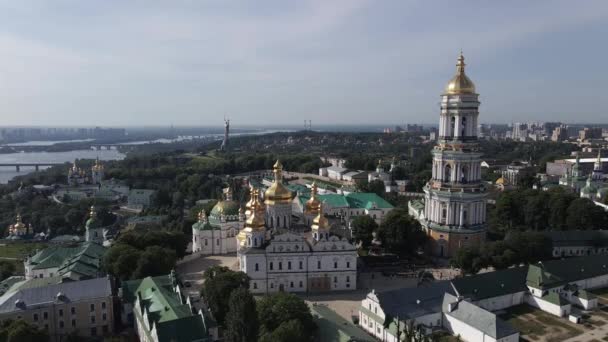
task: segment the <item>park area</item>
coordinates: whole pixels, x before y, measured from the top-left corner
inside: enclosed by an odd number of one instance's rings
[[[510,323],[521,335],[521,340],[526,341],[552,342],[563,341],[573,342],[578,341],[590,341],[595,342],[608,341],[608,331],[606,327],[608,323],[608,307],[604,304],[598,309],[590,312],[582,313],[583,319],[583,324],[578,324],[572,323],[565,317],[560,318],[530,306],[526,305],[521,305],[507,309],[503,313],[499,315],[502,319]]]
[[[0,243],[0,260],[10,262],[15,264],[16,270],[16,274],[20,275],[24,273],[23,263],[23,259],[41,249],[46,248],[47,244],[42,242],[35,242],[14,241],[7,242],[9,241]]]

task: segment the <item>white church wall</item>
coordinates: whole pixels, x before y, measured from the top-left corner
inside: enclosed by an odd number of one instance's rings
[[[491,341],[484,339],[485,335],[483,332],[465,323],[446,313],[443,318],[443,325],[452,335],[459,336],[465,341],[470,342],[480,342]]]
[[[569,304],[562,306],[557,305],[532,295],[526,295],[525,298],[526,303],[541,310],[559,317],[563,317],[569,315],[571,310],[571,305]]]
[[[495,297],[485,299],[474,302],[474,304],[483,308],[489,311],[495,311],[500,310],[514,306],[522,304],[524,301],[524,292],[516,292],[518,293],[511,294]]]

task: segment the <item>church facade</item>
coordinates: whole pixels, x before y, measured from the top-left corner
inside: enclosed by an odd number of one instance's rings
[[[292,207],[293,195],[282,182],[282,165],[278,160],[274,167],[274,183],[265,191],[263,203],[257,193],[252,194],[250,201],[247,205],[245,226],[237,236],[238,246],[237,256],[240,270],[244,272],[251,278],[250,289],[252,293],[270,293],[279,291],[294,292],[312,292],[319,291],[352,290],[356,289],[357,278],[357,249],[345,239],[331,235],[329,223],[323,211],[323,207],[316,196],[311,197],[306,206],[306,215],[313,218],[309,227],[296,226],[292,221]]]
[[[235,253],[237,245],[235,237],[244,226],[245,220],[245,215],[239,206],[238,202],[233,200],[231,189],[225,190],[225,198],[217,203],[211,211],[208,217],[203,208],[198,216],[198,221],[193,226],[192,249],[193,253],[197,253],[205,255],[214,255],[231,253]]]

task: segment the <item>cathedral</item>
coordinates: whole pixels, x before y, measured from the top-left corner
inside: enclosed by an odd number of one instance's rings
[[[235,237],[244,226],[245,220],[245,214],[240,207],[237,201],[233,200],[232,195],[232,191],[228,188],[224,193],[224,198],[215,205],[208,216],[207,216],[203,208],[198,216],[198,221],[192,227],[193,229],[192,252],[206,255],[212,255],[232,253],[236,252],[237,245]]]
[[[104,177],[104,166],[100,162],[99,158],[97,158],[94,165],[91,168],[90,177],[87,173],[86,170],[78,167],[75,160],[72,166],[68,171],[67,181],[68,185],[73,186],[79,186],[85,184],[101,184]]]
[[[442,96],[439,129],[439,140],[432,152],[432,179],[425,185],[424,207],[418,217],[431,242],[432,254],[441,257],[451,257],[460,247],[478,245],[485,240],[486,230],[486,190],[481,180],[481,154],[477,142],[478,116],[479,101],[474,84],[465,73],[465,57],[460,53],[457,63],[456,75],[449,81]]]
[[[313,221],[305,219],[300,223],[293,222],[292,203],[294,196],[282,181],[282,165],[278,160],[273,167],[274,179],[273,184],[265,191],[263,202],[255,190],[246,206],[244,227],[237,236],[237,256],[240,270],[246,273],[250,278],[250,290],[254,293],[269,293],[278,291],[297,292],[331,291],[336,290],[356,290],[357,264],[357,252],[355,247],[346,240],[330,234],[330,225],[324,213],[322,204],[315,195],[307,201],[305,216]]]

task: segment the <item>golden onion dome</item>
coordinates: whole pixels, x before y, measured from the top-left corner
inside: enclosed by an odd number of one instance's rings
[[[290,203],[292,199],[292,192],[283,184],[282,179],[282,171],[283,167],[279,160],[273,165],[274,180],[273,184],[265,191],[265,201],[267,205],[277,204],[278,203]]]
[[[309,200],[305,203],[305,212],[309,214],[316,214],[319,207],[321,203],[317,196],[318,188],[316,184],[316,181],[313,181],[313,183],[311,187],[311,196]]]
[[[458,58],[457,67],[457,72],[455,76],[450,80],[445,89],[445,94],[453,95],[456,94],[474,94],[476,90],[473,82],[469,79],[465,73],[465,66],[464,57],[462,51]]]
[[[251,214],[253,205],[254,201],[255,203],[255,199],[257,196],[257,190],[251,186],[249,188],[249,201],[246,203],[245,208],[245,214],[247,217]]]
[[[312,228],[311,226],[312,230],[328,230],[329,228],[329,222],[325,216],[324,215],[323,209],[323,205],[319,203],[318,209],[317,207],[318,212],[317,216],[313,219]]]
[[[245,225],[245,229],[249,229],[253,231],[265,230],[265,224],[264,215],[259,210],[259,201],[256,200],[253,205],[252,209],[252,213],[246,221]]]
[[[99,159],[99,157],[97,157],[95,163],[92,167],[92,171],[100,171],[104,168]]]
[[[22,222],[22,218],[19,212],[16,217],[16,223],[11,226],[12,229],[17,230],[21,230],[26,228],[26,225]]]

